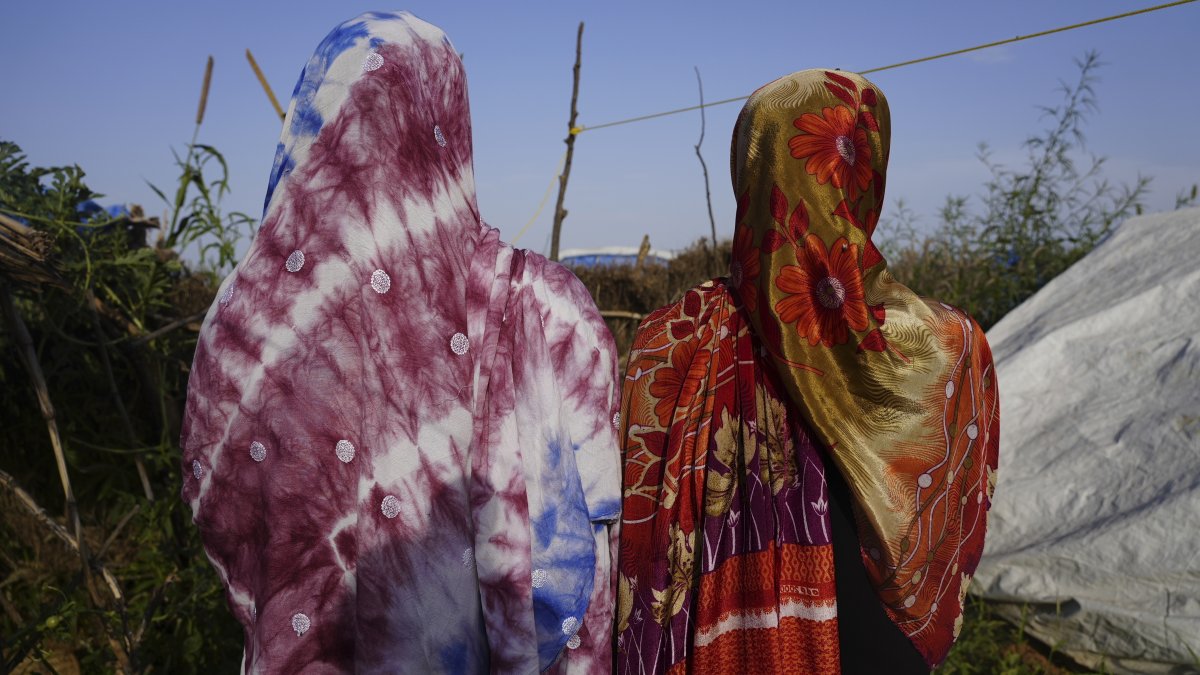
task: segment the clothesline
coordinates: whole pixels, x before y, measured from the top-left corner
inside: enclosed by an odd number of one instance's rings
[[[1087,21],[978,45],[864,70],[855,71],[861,74],[869,74],[963,54],[1031,39],[1116,20],[1195,2],[1197,0],[1176,0],[1176,1]],[[747,95],[702,104],[593,125],[576,127],[569,131],[574,134],[667,116],[749,99]]]
[[[1063,26],[932,55],[858,71],[861,74],[870,74],[931,61],[1054,34],[1192,3],[1198,0],[1175,0],[1175,1]],[[707,103],[659,112],[588,126],[581,126],[570,129],[569,134],[576,135],[585,132],[648,120],[745,100],[749,98],[748,95],[719,100]],[[521,228],[511,241],[515,243],[540,216],[555,182],[560,180],[563,159],[559,163],[559,169],[551,181],[541,202],[531,219]]]

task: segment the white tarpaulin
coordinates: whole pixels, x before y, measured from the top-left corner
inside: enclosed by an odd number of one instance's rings
[[[998,483],[985,550],[972,590],[990,599],[1014,601],[1025,607],[1027,632],[1093,668],[1103,662],[1108,672],[1200,672],[1200,208],[1128,219],[1110,238],[999,322],[988,334],[994,354],[1001,397],[1001,436]]]

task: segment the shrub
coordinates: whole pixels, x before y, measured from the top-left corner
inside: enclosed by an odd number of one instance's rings
[[[0,451],[0,639],[4,669],[25,672],[230,672],[239,666],[240,630],[225,607],[223,588],[203,554],[187,508],[176,495],[181,483],[177,443],[182,405],[198,325],[215,292],[219,271],[233,265],[234,246],[251,220],[242,214],[222,214],[218,203],[227,186],[222,157],[212,148],[191,145],[180,165],[182,174],[157,244],[147,243],[147,234],[161,225],[136,209],[116,217],[96,208],[81,213],[77,206],[95,198],[78,167],[30,168],[15,143],[0,143],[0,298],[6,327],[0,337],[0,408],[5,411]],[[191,244],[202,262],[192,270],[178,253]],[[218,180],[206,180],[203,167],[211,160],[222,165]]]

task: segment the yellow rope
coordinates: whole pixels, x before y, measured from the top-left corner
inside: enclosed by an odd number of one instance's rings
[[[1197,0],[1176,0],[1176,1],[1096,19],[979,45],[865,70],[856,71],[861,74],[873,73],[948,57],[1076,29],[1195,2]],[[571,133],[578,133],[697,110],[703,107],[711,107],[746,100],[750,96],[741,96],[692,106],[594,125],[578,127],[578,132],[574,128]]]
[[[509,242],[515,244],[521,237],[537,219],[544,208],[552,191],[556,181],[560,179],[566,158],[565,150],[559,162],[555,177],[551,180],[535,213],[529,220],[517,233]],[[577,133],[573,128],[572,133]]]

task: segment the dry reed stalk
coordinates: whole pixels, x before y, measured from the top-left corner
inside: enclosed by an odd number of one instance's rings
[[[214,63],[214,58],[210,55],[207,60],[201,95],[197,112],[196,121],[197,126],[201,126],[205,113],[206,107],[211,81]]]
[[[10,493],[23,508],[40,524],[48,530],[51,534],[64,543],[75,552],[81,554],[80,540],[75,537],[64,527],[52,518],[34,499],[28,492],[23,489],[13,476],[0,469],[0,486]],[[119,601],[123,600],[123,595],[113,574],[103,564],[95,563],[97,568],[114,598]]]
[[[285,113],[281,106],[268,82],[253,56],[249,48],[247,48],[245,54],[259,82],[266,94],[275,111],[281,120],[285,119]]]
[[[93,606],[101,610],[108,607],[97,590],[92,568],[93,561],[89,553],[65,460],[65,454],[55,412],[31,336],[13,300],[10,289],[0,284],[0,304],[16,340],[21,359],[30,376],[47,429],[63,489],[68,523],[75,529],[73,535],[50,518],[8,474],[1,476],[5,485],[32,514],[79,555],[84,582]],[[108,641],[121,672],[131,672],[128,645],[109,634]],[[102,565],[95,563],[119,610],[124,612],[124,596],[114,576]]]
[[[0,214],[0,277],[4,277],[17,284],[38,287],[46,284],[65,288],[65,283],[48,260],[53,241],[51,236],[22,223],[4,214]]]

